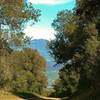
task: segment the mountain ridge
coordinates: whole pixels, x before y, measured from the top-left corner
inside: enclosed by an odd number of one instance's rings
[[[37,49],[42,56],[48,61],[52,61],[53,59],[49,54],[48,43],[49,41],[45,39],[34,39],[32,40],[31,40],[27,47],[34,49]]]

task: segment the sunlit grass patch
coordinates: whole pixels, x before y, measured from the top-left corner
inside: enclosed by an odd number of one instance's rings
[[[0,91],[0,100],[25,100],[9,92],[4,91]]]

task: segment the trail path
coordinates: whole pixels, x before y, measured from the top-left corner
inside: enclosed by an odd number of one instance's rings
[[[30,100],[62,100],[60,98],[56,98],[46,97],[39,95],[35,93],[34,92],[33,98],[29,99]]]

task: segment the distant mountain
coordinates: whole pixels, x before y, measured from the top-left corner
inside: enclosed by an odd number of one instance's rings
[[[52,60],[52,58],[49,54],[48,49],[48,42],[50,41],[43,39],[33,39],[35,40],[31,40],[29,45],[27,46],[30,48],[37,49],[42,56],[48,61]]]
[[[47,71],[48,81],[48,85],[51,86],[53,81],[57,79],[58,78],[58,74],[59,70],[61,67],[62,66],[53,66],[56,64],[53,60],[53,58],[49,55],[48,48],[48,42],[50,41],[43,39],[35,39],[33,40],[30,41],[30,44],[27,45],[27,47],[35,49],[37,49],[42,56],[46,59],[48,67],[47,65]]]

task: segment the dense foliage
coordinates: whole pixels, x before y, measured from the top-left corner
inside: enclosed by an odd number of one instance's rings
[[[36,92],[41,94],[44,89],[45,89],[47,85],[46,70],[46,63],[45,59],[41,56],[40,55],[37,50],[27,49],[29,48],[23,49],[19,49],[19,45],[21,47],[23,47],[24,44],[28,42],[29,38],[23,33],[23,31],[28,22],[32,25],[33,24],[38,21],[38,17],[40,16],[40,10],[36,9],[34,9],[32,4],[25,2],[25,0],[0,0],[0,89],[10,90],[16,92]]]
[[[40,16],[40,11],[38,9],[34,9],[32,5],[33,4],[28,3],[23,0],[17,0],[19,1],[13,0],[0,0],[0,39],[5,40],[9,43],[10,43],[11,46],[16,45],[18,46],[23,44],[24,43],[28,40],[28,37],[25,37],[23,31],[24,27],[26,26],[29,21],[31,21],[31,24],[33,24],[38,21],[38,17]]]
[[[4,57],[4,56],[1,57],[0,62],[0,88],[1,88],[14,91],[23,92],[35,92],[40,93],[46,88],[47,84],[47,79],[45,75],[46,71],[46,62],[44,58],[40,56],[38,52],[36,51],[38,50],[27,49],[25,49],[19,52],[19,51],[12,52],[9,56]]]
[[[55,58],[55,60],[58,64],[60,63],[64,65],[64,66],[59,72],[59,79],[55,82],[54,86],[55,92],[56,90],[55,95],[58,96],[62,97],[65,96],[71,96],[76,94],[74,93],[80,93],[89,88],[95,88],[99,87],[100,81],[100,56],[99,58],[100,50],[100,1],[98,0],[77,0],[77,4],[76,8],[72,11],[65,10],[58,13],[57,16],[52,25],[54,28],[56,32],[56,39],[51,41],[49,44],[50,51],[51,55]]]
[[[1,48],[0,59],[0,89],[8,90],[12,91],[21,92],[36,92],[41,94],[43,92],[47,85],[46,68],[46,63],[45,59],[41,56],[40,55],[37,51],[37,50],[28,49],[24,49],[20,51],[13,51],[12,49],[8,48],[9,49],[4,48],[2,50]],[[7,47],[6,45],[5,47]]]

